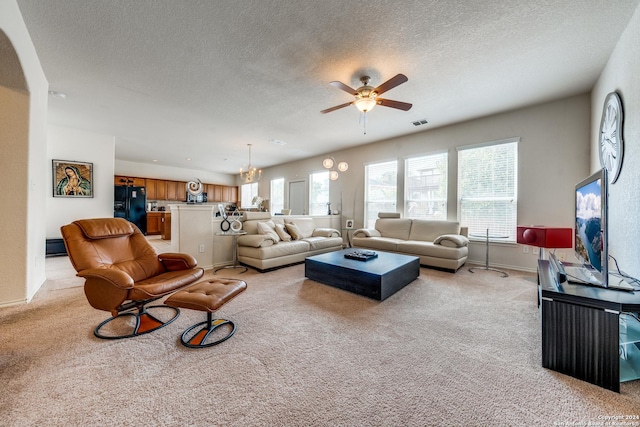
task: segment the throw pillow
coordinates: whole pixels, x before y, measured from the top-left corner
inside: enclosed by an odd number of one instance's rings
[[[275,226],[275,230],[281,240],[287,242],[292,240],[291,234],[290,236],[285,229],[285,226],[282,224],[276,224]]]
[[[300,230],[295,224],[287,223],[285,226],[287,231],[291,236],[293,241],[294,240],[299,240],[303,238],[302,232]]]
[[[275,231],[268,223],[269,222],[258,222],[257,224],[258,232],[259,234],[268,235],[273,238],[275,242],[278,242],[280,239],[278,235]]]

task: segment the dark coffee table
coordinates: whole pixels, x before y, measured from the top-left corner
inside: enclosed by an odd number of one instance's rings
[[[382,301],[417,278],[420,272],[419,257],[376,251],[379,257],[364,261],[346,259],[343,255],[355,249],[343,249],[345,250],[331,252],[305,258],[305,276],[312,280]]]

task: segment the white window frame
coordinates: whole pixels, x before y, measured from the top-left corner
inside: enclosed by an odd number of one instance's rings
[[[398,180],[397,178],[399,163],[397,159],[392,159],[373,163],[365,164],[365,179],[364,202],[364,228],[373,228],[379,212],[395,212],[397,208]],[[395,183],[388,188],[394,187],[392,195],[382,199],[379,198],[380,190],[375,190],[370,180],[373,173],[386,173],[385,168],[390,172],[394,172]],[[394,170],[392,163],[395,166]]]
[[[272,213],[280,213],[284,208],[285,184],[285,180],[284,176],[279,178],[275,178],[270,181],[270,209]]]
[[[257,205],[253,203],[254,198],[258,195],[258,182],[253,182],[255,183],[242,184],[241,189],[241,207],[246,209],[247,208],[257,208]]]
[[[458,220],[461,225],[469,228],[470,239],[485,240],[488,231],[490,241],[516,243],[517,223],[518,156],[518,145],[520,138],[507,139],[480,144],[458,147],[458,190],[457,194],[458,208]],[[500,155],[506,159],[507,163],[501,164]],[[482,209],[478,208],[480,203],[486,205]],[[496,164],[502,168],[491,167]]]
[[[309,174],[309,215],[327,215],[328,211],[327,203],[330,203],[330,179],[329,170],[315,172]],[[319,183],[321,188],[315,189],[313,185]]]
[[[433,153],[413,156],[405,158],[404,179],[404,217],[418,219],[447,220],[448,174],[448,151],[441,151]]]

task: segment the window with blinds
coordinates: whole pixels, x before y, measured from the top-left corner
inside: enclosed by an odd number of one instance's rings
[[[321,172],[310,174],[309,185],[309,215],[326,215],[328,212],[328,204],[330,200],[330,195],[329,188],[330,184],[329,171],[325,171]]]
[[[448,154],[444,152],[435,154],[409,158],[405,159],[405,190],[404,217],[409,218],[443,220],[447,220],[447,170]]]
[[[397,160],[380,163],[370,164],[365,166],[365,213],[364,222],[365,228],[373,228],[379,212],[396,212],[397,190]]]
[[[246,208],[257,207],[257,205],[253,203],[253,199],[258,195],[258,183],[243,184],[241,187],[241,207]]]
[[[277,178],[270,181],[270,196],[271,212],[276,213],[280,213],[284,207],[284,178]]]
[[[462,226],[469,226],[469,234],[486,235],[488,230],[489,235],[502,237],[499,241],[516,242],[517,212],[517,182],[518,138],[508,140],[479,145],[458,148],[458,218]]]

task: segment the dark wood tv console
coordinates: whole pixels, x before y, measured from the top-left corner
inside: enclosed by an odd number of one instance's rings
[[[633,313],[637,315],[640,310],[640,291],[627,292],[567,283],[558,283],[547,260],[538,260],[538,285],[542,331],[542,366],[577,378],[616,392],[620,392],[620,382],[640,379],[640,322],[626,313]]]

